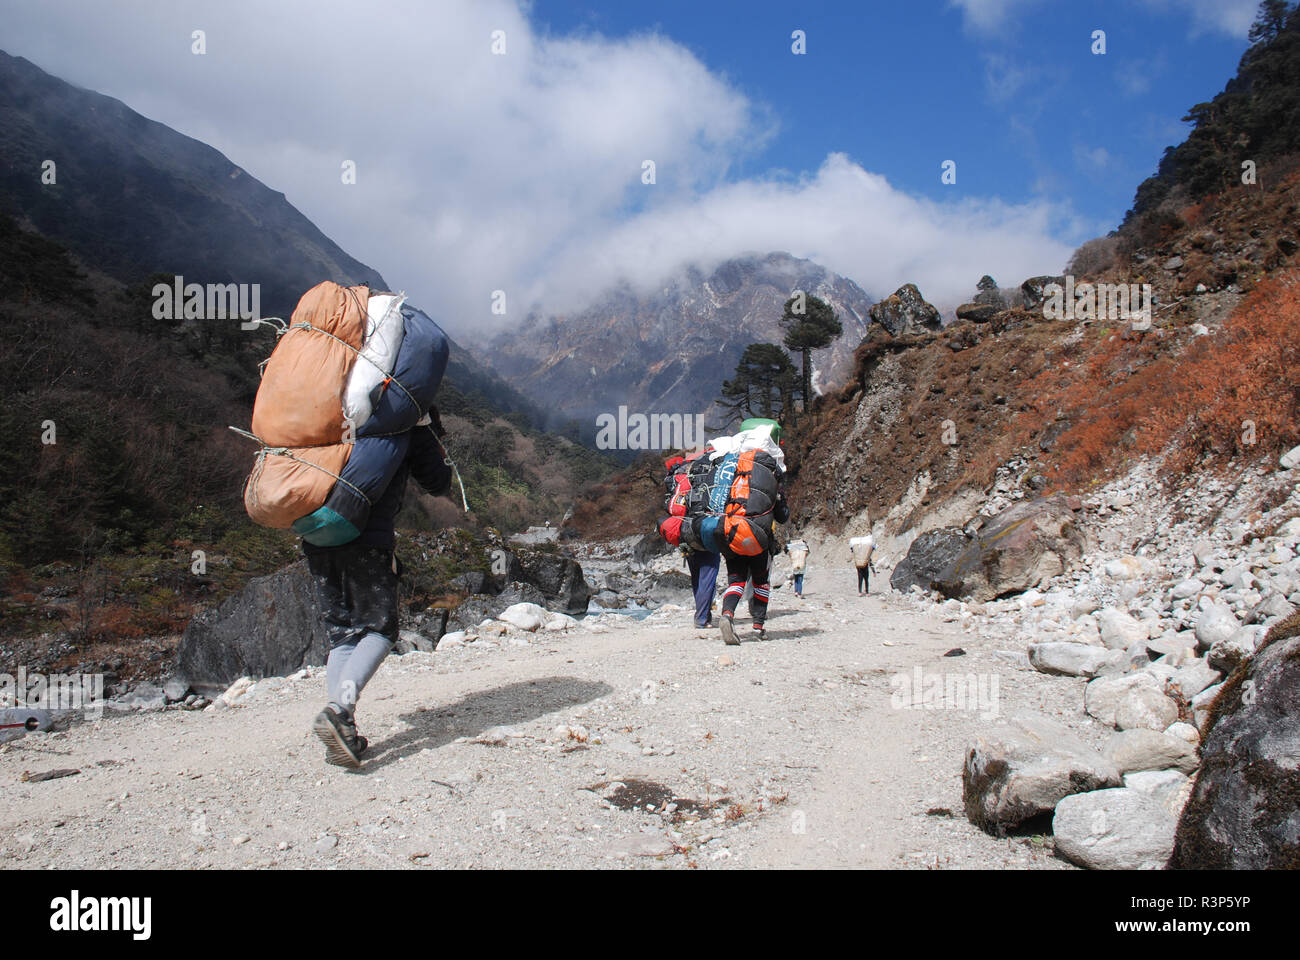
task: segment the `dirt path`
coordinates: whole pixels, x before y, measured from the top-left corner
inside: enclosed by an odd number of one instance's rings
[[[689,630],[686,610],[662,613],[645,622],[534,637],[529,645],[474,646],[389,659],[363,697],[360,724],[373,746],[359,773],[328,767],[308,727],[321,702],[324,676],[262,682],[248,704],[220,711],[137,714],[25,738],[0,749],[0,865],[118,867],[360,866],[457,867],[573,866],[714,867],[1064,867],[1035,839],[994,840],[970,826],[961,814],[961,758],[974,735],[1023,708],[1050,713],[1094,740],[1081,707],[1083,682],[1043,676],[993,651],[993,646],[890,595],[857,598],[849,574],[812,572],[804,601],[776,590],[768,641],[725,648],[718,634]],[[996,702],[950,709],[898,708],[890,700],[919,667],[927,684],[936,674],[996,684]],[[78,776],[24,783],[21,774],[76,767]],[[942,656],[958,646],[966,656]]]

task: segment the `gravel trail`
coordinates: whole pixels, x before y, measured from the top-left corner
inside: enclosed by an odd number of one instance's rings
[[[262,681],[245,703],[213,712],[171,710],[112,717],[18,740],[0,748],[0,865],[12,867],[569,867],[732,868],[740,867],[1065,868],[1042,837],[991,838],[970,825],[961,812],[962,751],[974,737],[1025,708],[1064,721],[1093,743],[1104,737],[1081,710],[1083,681],[1041,675],[973,633],[892,595],[856,596],[850,571],[813,570],[804,600],[775,590],[768,639],[725,648],[717,632],[691,629],[687,610],[668,608],[642,622],[609,620],[559,633],[390,658],[363,695],[359,723],[372,745],[360,772],[329,767],[308,728],[323,699],[323,670],[299,679]],[[944,709],[898,708],[900,678],[915,679],[917,667],[928,684],[935,675],[978,679],[996,699]],[[77,768],[77,775],[31,783],[22,777],[57,768]]]

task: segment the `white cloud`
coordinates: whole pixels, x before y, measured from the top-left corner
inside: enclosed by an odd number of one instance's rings
[[[1246,38],[1259,6],[1258,0],[1143,0],[1147,5],[1160,10],[1174,10],[1191,18],[1193,35],[1209,32],[1219,32],[1235,38]]]
[[[366,5],[300,0],[213,3],[124,0],[115,4],[0,1],[6,48],[71,81],[113,95],[144,114],[211,144],[294,203],[328,235],[465,336],[488,324],[492,290],[505,289],[512,319],[536,302],[551,310],[573,308],[621,277],[647,288],[681,264],[778,249],[813,258],[881,295],[910,280],[937,302],[957,302],[986,271],[1007,283],[1060,268],[1071,249],[1055,238],[1070,213],[1044,200],[1021,206],[968,198],[941,204],[909,196],[840,154],[831,154],[817,172],[799,178],[734,180],[728,173],[777,133],[762,109],[679,44],[654,32],[615,40],[595,34],[556,36],[537,31],[514,0],[447,0],[436,6],[411,0]],[[190,53],[193,29],[206,30],[207,55]],[[357,185],[340,183],[342,161],[357,162]],[[505,30],[506,56],[489,51],[493,30]],[[644,160],[656,163],[655,185],[640,182]]]
[[[991,33],[1004,26],[1011,14],[1017,8],[1026,6],[1034,0],[949,0],[949,6],[959,8],[963,15],[963,21],[967,28],[980,33]]]

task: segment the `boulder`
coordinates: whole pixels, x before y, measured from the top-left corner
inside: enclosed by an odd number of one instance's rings
[[[1125,696],[1135,688],[1142,687],[1160,692],[1160,683],[1148,673],[1139,672],[1125,674],[1114,677],[1100,677],[1091,681],[1085,689],[1085,709],[1088,714],[1098,720],[1109,725],[1115,725],[1118,706]]]
[[[1102,644],[1110,649],[1127,649],[1135,644],[1147,642],[1149,631],[1145,625],[1124,611],[1108,608],[1096,613]]]
[[[1121,776],[1113,764],[1082,742],[1065,726],[1037,715],[1018,714],[1008,726],[978,739],[967,751],[963,771],[963,797],[966,816],[974,824],[997,836],[1033,817],[1052,811],[1063,797],[1079,792],[1121,785]]]
[[[504,609],[497,615],[497,619],[521,630],[532,632],[542,628],[546,624],[549,613],[545,608],[533,603],[516,603]]]
[[[998,310],[1008,309],[1008,301],[993,278],[989,275],[983,275],[977,284],[977,292],[973,299],[975,303],[994,306]]]
[[[1213,667],[1204,659],[1197,659],[1189,662],[1178,670],[1172,681],[1172,685],[1185,700],[1190,701],[1199,693],[1224,679],[1222,673]]]
[[[1164,732],[1167,735],[1172,736],[1185,741],[1193,745],[1199,745],[1200,741],[1200,735],[1196,727],[1187,722],[1179,721],[1169,726]]]
[[[1140,579],[1148,573],[1150,568],[1149,563],[1140,558],[1129,555],[1125,555],[1107,562],[1104,567],[1104,571],[1108,577],[1114,580],[1127,581]]]
[[[977,323],[983,323],[992,320],[1003,308],[992,304],[972,302],[959,305],[956,309],[955,313],[958,320],[967,320]]]
[[[1210,709],[1215,699],[1223,687],[1222,683],[1207,688],[1192,699],[1193,723],[1199,732],[1203,735],[1210,716]]]
[[[1231,608],[1227,604],[1208,598],[1203,598],[1194,628],[1198,649],[1205,651],[1211,649],[1216,642],[1229,639],[1242,627]]]
[[[1100,670],[1114,661],[1117,653],[1084,643],[1070,642],[1045,642],[1030,645],[1028,649],[1029,662],[1037,670],[1043,673],[1068,676],[1095,677]]]
[[[872,306],[870,310],[870,318],[883,327],[892,337],[911,336],[939,331],[942,326],[942,318],[939,310],[925,300],[916,286],[910,283],[902,286],[894,294]]]
[[[903,559],[895,567],[890,578],[891,588],[906,593],[914,584],[929,592],[935,583],[942,573],[969,544],[970,539],[961,528],[945,527],[922,533],[914,539]]]
[[[1065,496],[1058,494],[1050,497],[1018,502],[1005,509],[974,534],[969,543],[941,573],[936,582],[937,588],[948,597],[966,597],[982,601],[1022,592],[1060,574],[1088,548],[1087,540],[1077,524],[1070,502]]]
[[[1148,656],[1153,660],[1163,657],[1168,657],[1170,662],[1183,659],[1189,655],[1194,656],[1196,647],[1194,634],[1190,631],[1167,632],[1158,637],[1150,639],[1145,645]]]
[[[1296,612],[1296,608],[1282,595],[1275,593],[1262,601],[1253,608],[1248,618],[1251,623],[1263,624],[1285,618]]]
[[[519,554],[517,558],[522,572],[520,579],[537,587],[545,597],[547,607],[568,614],[576,614],[586,611],[592,590],[585,580],[581,566],[576,560],[559,554],[542,551],[526,551]]]
[[[1300,445],[1284,453],[1279,459],[1279,465],[1284,470],[1291,470],[1300,465]]]
[[[396,655],[401,656],[413,652],[434,652],[438,641],[429,638],[418,632],[406,630],[400,630],[399,638],[392,651]]]
[[[527,603],[545,606],[546,596],[535,586],[529,583],[515,582],[510,584],[500,593],[494,596],[488,595],[471,595],[452,611],[447,619],[446,628],[450,631],[471,629],[484,620],[496,619],[502,611],[516,604]]]
[[[1036,276],[1028,279],[1023,282],[1020,288],[1023,304],[1029,308],[1040,306],[1047,297],[1046,287],[1052,284],[1064,286],[1064,276]]]
[[[1163,868],[1173,847],[1178,814],[1185,799],[1185,790],[1176,786],[1152,794],[1123,786],[1065,797],[1057,807],[1053,819],[1054,848],[1059,856],[1088,869],[1154,870]]]
[[[642,535],[631,547],[631,559],[635,562],[644,564],[649,563],[667,554],[675,554],[676,550],[656,533]]]
[[[1117,732],[1107,744],[1102,754],[1113,763],[1122,775],[1135,771],[1158,771],[1174,769],[1186,774],[1194,771],[1198,764],[1195,744],[1185,739],[1160,731],[1138,728]]]
[[[202,610],[191,619],[177,648],[175,677],[200,694],[209,697],[219,694],[239,677],[285,676],[306,666],[324,664],[328,653],[328,642],[305,561],[300,561],[272,574],[251,580],[241,592],[226,599],[219,606]]]
[[[1226,674],[1231,673],[1241,661],[1254,652],[1263,629],[1263,627],[1244,627],[1233,633],[1230,637],[1216,641],[1210,649],[1205,658],[1208,665]]]
[[[1170,868],[1249,869],[1300,869],[1300,614],[1274,625],[1250,659],[1242,663],[1222,687],[1211,706],[1201,746],[1202,765],[1178,826]]]
[[[1130,689],[1116,707],[1115,724],[1120,731],[1141,728],[1156,731],[1162,731],[1180,718],[1177,704],[1169,697],[1158,690],[1141,686]]]
[[[486,594],[494,592],[488,574],[482,571],[468,571],[451,579],[450,583],[451,587],[469,594]]]

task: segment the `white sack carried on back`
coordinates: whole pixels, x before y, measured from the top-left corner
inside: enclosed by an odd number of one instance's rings
[[[352,367],[344,394],[343,405],[344,414],[356,428],[362,427],[371,416],[376,389],[393,371],[404,334],[404,322],[400,311],[405,295],[374,295],[368,299],[366,326],[361,350]]]
[[[712,451],[709,455],[711,460],[716,460],[731,453],[741,453],[752,450],[763,450],[773,457],[781,471],[785,471],[784,452],[771,435],[772,428],[771,424],[764,424],[729,436],[721,437],[711,441]]]

